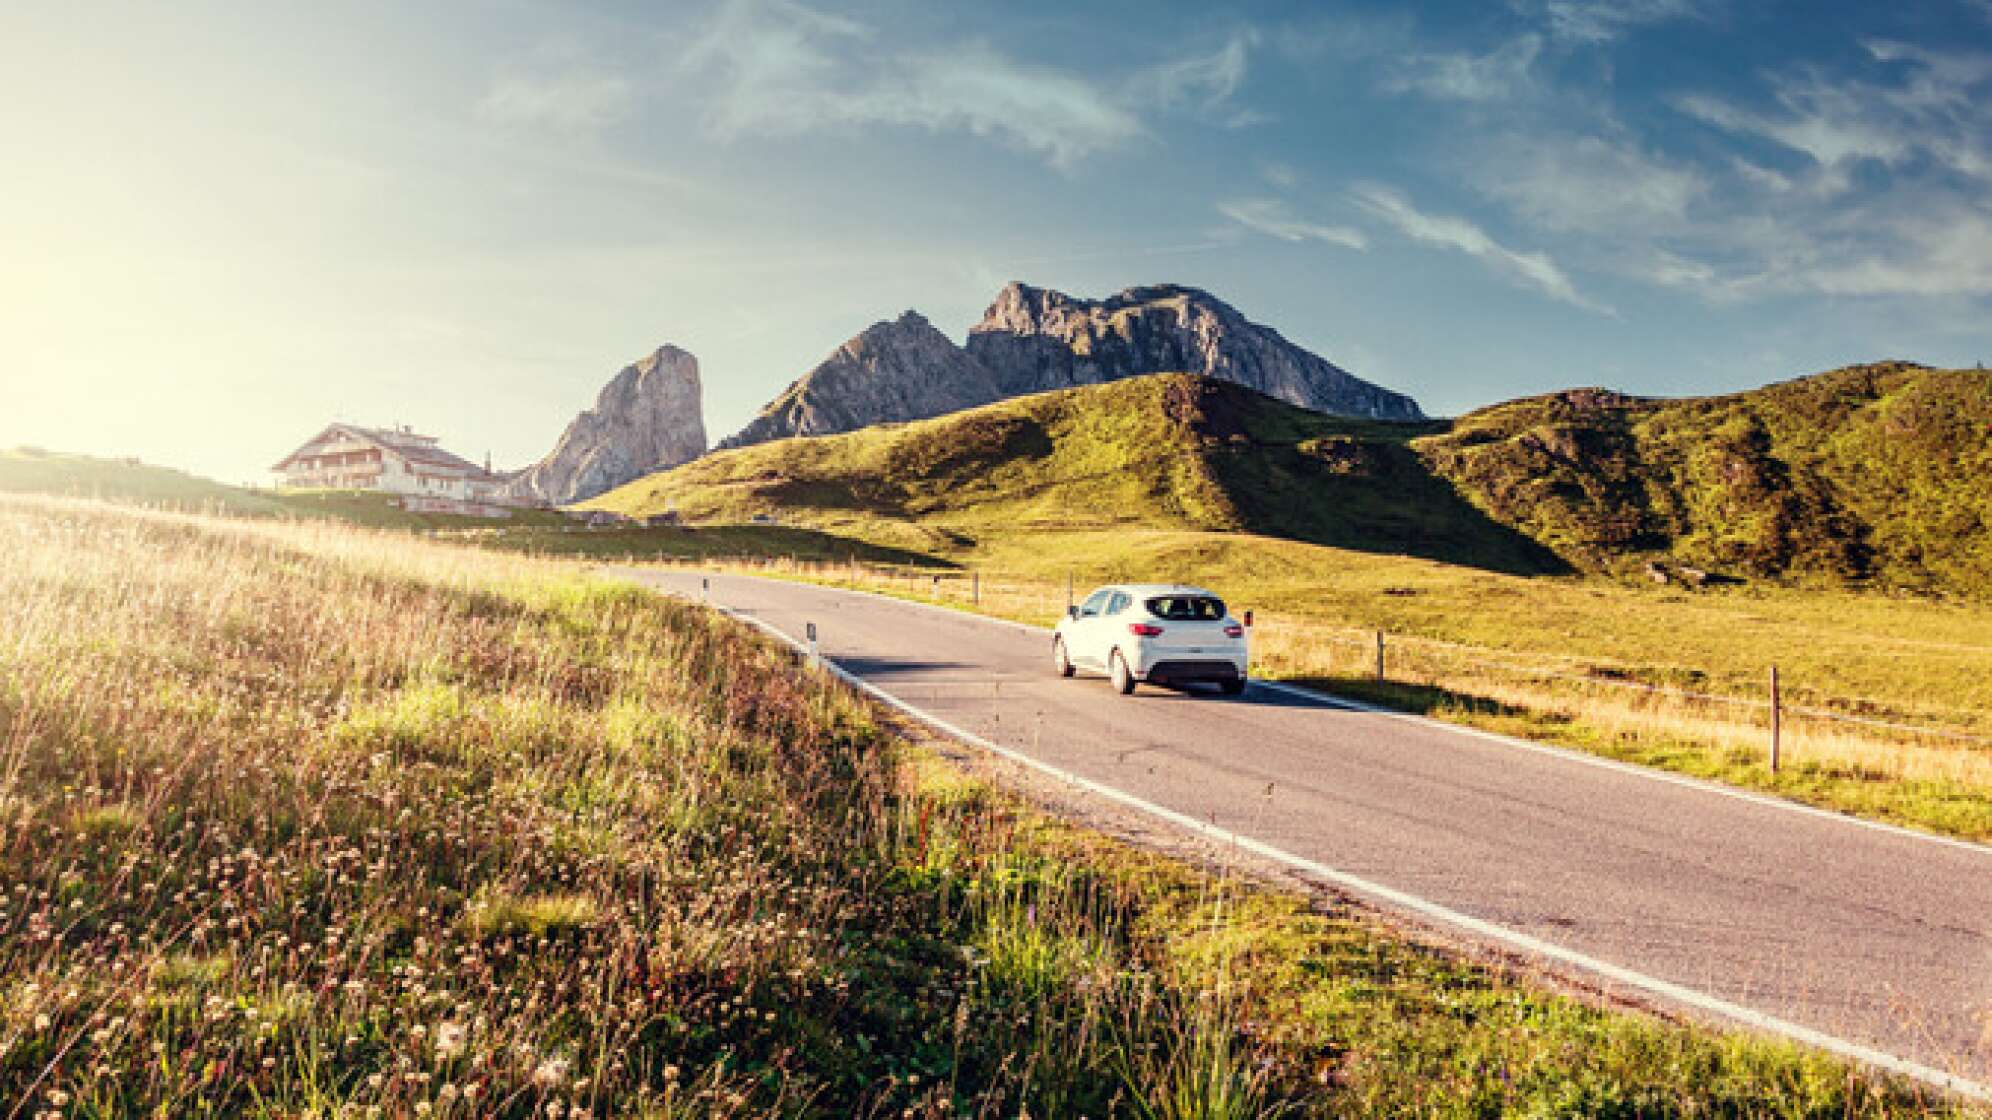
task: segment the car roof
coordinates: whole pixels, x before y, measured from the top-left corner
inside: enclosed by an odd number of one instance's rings
[[[1192,585],[1176,584],[1146,583],[1148,584],[1131,584],[1109,585],[1102,589],[1123,591],[1137,597],[1148,597],[1167,594],[1204,596],[1214,598],[1222,598],[1210,590]]]

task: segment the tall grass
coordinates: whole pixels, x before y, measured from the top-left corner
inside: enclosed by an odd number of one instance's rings
[[[1795,1048],[1587,1007],[1404,943],[1358,915],[1318,913],[1297,898],[1245,887],[1046,819],[889,734],[867,706],[739,626],[555,564],[322,525],[229,522],[63,501],[0,498],[0,1099],[14,1116],[1154,1116],[1563,1114],[1903,1115],[1930,1102]]]

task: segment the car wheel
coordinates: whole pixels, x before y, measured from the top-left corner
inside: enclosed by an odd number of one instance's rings
[[[1136,680],[1119,651],[1115,650],[1111,656],[1110,667],[1110,674],[1113,686],[1119,694],[1126,695],[1133,693],[1137,685]]]
[[[1245,692],[1247,685],[1247,679],[1243,676],[1221,681],[1220,686],[1224,695],[1231,696],[1238,696]]]
[[[1074,676],[1075,670],[1062,637],[1054,638],[1054,647],[1053,656],[1055,668],[1061,677],[1068,678]]]

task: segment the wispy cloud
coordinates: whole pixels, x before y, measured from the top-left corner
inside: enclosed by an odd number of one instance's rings
[[[1865,297],[1984,298],[1992,295],[1992,214],[1968,199],[1929,193],[1911,201],[1882,198],[1837,208],[1803,205],[1787,216],[1743,212],[1707,222],[1699,237],[1683,240],[1685,256],[1649,242],[1645,247],[1643,279],[1721,300],[1746,299],[1767,294],[1809,292]]]
[[[1706,216],[1681,241],[1686,250],[1715,265],[1715,290],[1739,296],[1771,291],[1812,291],[1861,296],[1983,296],[1992,293],[1992,151],[1992,55],[1982,51],[1940,50],[1874,39],[1863,44],[1875,64],[1866,75],[1827,74],[1813,67],[1769,75],[1770,106],[1746,106],[1730,98],[1697,94],[1677,99],[1676,108],[1736,138],[1771,145],[1761,154],[1731,156],[1721,194],[1728,206]],[[1653,279],[1665,283],[1676,274],[1660,272]],[[1682,272],[1682,283],[1701,282]]]
[[[911,50],[884,42],[872,27],[787,0],[727,0],[684,57],[685,65],[713,79],[707,123],[716,135],[793,134],[829,127],[900,125],[985,136],[1038,155],[1054,166],[1065,166],[1147,134],[1143,113],[1162,109],[1227,110],[1233,120],[1249,119],[1229,103],[1246,76],[1252,36],[1242,31],[1211,52],[1192,54],[1136,71],[1116,82],[1026,62],[979,40]]]
[[[495,79],[477,105],[478,117],[498,124],[548,127],[566,131],[587,131],[602,128],[628,117],[637,105],[637,92],[632,82],[618,74],[590,73],[578,70],[566,73],[508,74]]]
[[[1233,34],[1217,49],[1207,54],[1186,56],[1140,70],[1127,82],[1126,93],[1133,103],[1169,107],[1187,104],[1205,111],[1218,111],[1226,108],[1245,80],[1249,65],[1249,52],[1258,41],[1257,32],[1247,29]]]
[[[1617,316],[1612,308],[1582,295],[1563,271],[1545,252],[1522,252],[1502,245],[1478,226],[1462,217],[1428,214],[1417,209],[1399,192],[1382,184],[1364,183],[1351,188],[1350,197],[1357,205],[1416,241],[1458,251],[1482,260],[1512,280],[1567,304],[1600,314]]]
[[[1439,99],[1480,102],[1508,99],[1532,87],[1531,69],[1542,50],[1541,36],[1525,33],[1483,54],[1448,52],[1405,54],[1383,85],[1390,92],[1415,92]]]
[[[1240,199],[1224,201],[1217,204],[1219,212],[1237,224],[1280,240],[1297,243],[1316,241],[1358,250],[1366,249],[1367,239],[1361,231],[1349,227],[1319,224],[1301,219],[1293,215],[1285,203],[1274,199]]]
[[[1292,165],[1279,161],[1268,161],[1260,165],[1260,171],[1266,182],[1279,189],[1290,189],[1298,184],[1300,177],[1299,173]]]
[[[1681,97],[1676,104],[1684,113],[1730,132],[1758,136],[1805,155],[1823,168],[1833,168],[1856,160],[1871,159],[1892,163],[1901,160],[1912,147],[1906,137],[1866,119],[1871,111],[1846,91],[1820,82],[1784,88],[1779,97],[1788,112],[1776,115],[1744,110],[1723,99],[1704,94]],[[1839,186],[1849,185],[1841,178]]]
[[[1714,14],[1717,5],[1711,0],[1530,0],[1517,7],[1539,11],[1552,35],[1560,40],[1576,43],[1602,43],[1617,39],[1635,29],[1684,19],[1707,19]]]
[[[1731,133],[1759,137],[1806,156],[1830,176],[1829,185],[1842,190],[1850,186],[1847,167],[1865,159],[1896,167],[1924,154],[1958,172],[1980,179],[1992,178],[1992,154],[1988,154],[1986,137],[1992,130],[1992,91],[1982,88],[1992,83],[1992,54],[1974,51],[1942,52],[1886,41],[1864,43],[1873,59],[1896,70],[1895,81],[1859,81],[1810,69],[1773,76],[1771,89],[1776,108],[1768,111],[1744,108],[1727,99],[1703,94],[1680,97],[1675,103],[1684,113]]]
[[[1555,232],[1596,234],[1620,237],[1671,233],[1683,228],[1691,206],[1711,192],[1709,177],[1697,168],[1666,159],[1628,140],[1559,132],[1497,134],[1479,147],[1475,163],[1480,189],[1535,226]]]
[[[1982,210],[1946,206],[1920,214],[1897,214],[1885,229],[1886,240],[1869,246],[1867,251],[1826,262],[1803,278],[1806,285],[1828,293],[1860,295],[1992,296],[1992,216]],[[1791,280],[1773,275],[1768,280]]]

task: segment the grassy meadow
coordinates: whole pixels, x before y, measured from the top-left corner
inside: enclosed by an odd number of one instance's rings
[[[1256,615],[1253,672],[1458,722],[1786,795],[1818,805],[1957,836],[1992,838],[1992,605],[1800,587],[1656,588],[1574,577],[1517,577],[1401,557],[1378,556],[1242,534],[1119,530],[1013,538],[953,557],[959,567],[946,571],[798,561],[734,562],[735,570],[851,586],[1050,626],[1064,608],[1068,576],[1081,597],[1094,584],[1127,580],[1181,580],[1209,586]],[[1778,665],[1784,704],[1781,770],[1768,773],[1768,674]],[[1929,728],[1927,734],[1808,716],[1800,708]],[[1742,703],[1712,702],[1634,687],[1641,684],[1735,698]],[[1375,681],[1375,632],[1385,632],[1385,682]]]
[[[1950,1106],[1794,1046],[1587,1005],[1402,939],[1362,914],[1216,875],[1050,820],[895,734],[874,710],[736,623],[584,574],[577,565],[317,522],[237,521],[44,498],[0,499],[0,1099],[22,1116],[709,1116],[1128,1117],[1701,1115],[1795,1117],[1920,1115]]]

